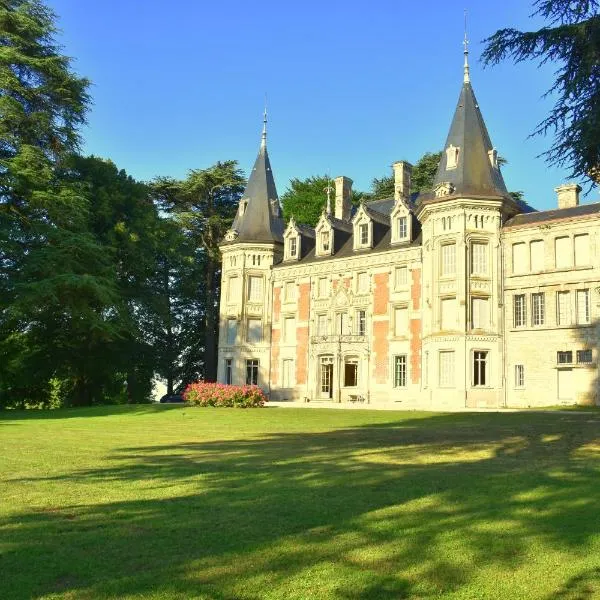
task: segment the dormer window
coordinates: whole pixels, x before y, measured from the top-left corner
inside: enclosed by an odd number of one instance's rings
[[[446,149],[447,159],[446,170],[456,169],[458,165],[459,154],[461,149],[450,144],[450,146]]]
[[[398,239],[401,240],[408,238],[408,225],[406,216],[402,216],[397,219],[397,231]]]
[[[322,231],[320,237],[321,244],[321,248],[322,252],[329,252],[330,250],[330,232],[328,231]]]
[[[298,240],[296,236],[292,236],[288,238],[288,258],[297,258],[298,252]]]
[[[369,244],[369,227],[367,223],[364,223],[359,225],[359,241],[361,246],[368,246]]]
[[[249,200],[245,199],[240,202],[239,210],[240,216],[244,215],[246,211],[248,203],[248,201]]]

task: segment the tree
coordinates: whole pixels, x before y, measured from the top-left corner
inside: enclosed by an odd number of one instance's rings
[[[559,65],[555,73],[556,80],[545,95],[557,94],[557,98],[553,108],[548,116],[538,124],[532,135],[553,133],[554,138],[553,145],[542,154],[549,164],[571,168],[572,177],[589,177],[598,183],[600,170],[600,16],[598,12],[600,4],[597,0],[536,0],[533,5],[535,9],[533,15],[543,17],[549,24],[536,31],[522,32],[512,28],[501,29],[485,40],[487,45],[481,57],[485,65],[494,65],[507,58],[519,63],[528,60],[537,60],[540,65],[550,63]]]
[[[297,222],[314,227],[317,223],[327,203],[327,188],[330,188],[332,211],[334,210],[335,196],[334,182],[324,174],[301,179],[295,178],[290,181],[289,186],[282,196],[281,200],[284,218],[288,221],[293,216]],[[363,196],[361,192],[353,191],[351,202],[357,205]]]
[[[413,168],[411,178],[411,193],[419,192],[431,189],[433,182],[441,156],[441,152],[434,153],[426,152],[417,162]],[[371,185],[371,190],[369,198],[374,200],[394,197],[394,178],[392,174],[379,179],[374,178]]]
[[[223,161],[205,169],[191,170],[185,180],[180,181],[169,178],[159,178],[153,182],[154,195],[158,204],[174,218],[194,248],[193,263],[201,268],[202,276],[195,284],[195,293],[202,303],[198,309],[200,318],[191,323],[192,329],[191,334],[204,341],[202,346],[203,358],[202,373],[206,380],[216,380],[216,361],[218,334],[218,321],[215,316],[218,312],[220,293],[220,264],[221,258],[218,245],[232,222],[246,181],[236,161]]]

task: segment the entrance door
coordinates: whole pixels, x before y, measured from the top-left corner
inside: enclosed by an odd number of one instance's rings
[[[574,396],[573,381],[573,369],[558,369],[558,400],[564,401],[573,400]]]
[[[333,357],[321,357],[320,364],[320,397],[331,399],[333,396],[333,391],[332,387],[333,381]]]

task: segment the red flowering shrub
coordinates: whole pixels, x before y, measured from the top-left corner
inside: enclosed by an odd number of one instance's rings
[[[264,393],[259,387],[251,385],[240,386],[217,383],[209,383],[199,382],[188,385],[183,394],[184,400],[190,404],[198,406],[232,407],[247,408],[264,406],[267,399]]]

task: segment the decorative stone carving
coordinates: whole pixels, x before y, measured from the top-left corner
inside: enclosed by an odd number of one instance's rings
[[[229,242],[236,241],[234,240],[238,237],[239,233],[237,230],[231,229],[225,234],[225,240]]]
[[[442,182],[435,187],[434,192],[436,198],[443,197],[451,194],[454,190],[454,185],[450,182]]]

